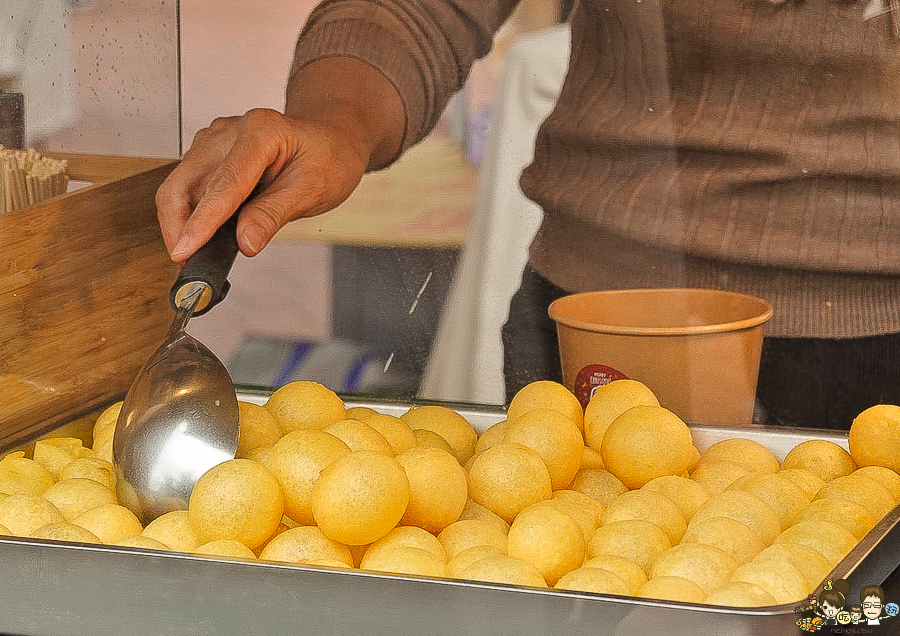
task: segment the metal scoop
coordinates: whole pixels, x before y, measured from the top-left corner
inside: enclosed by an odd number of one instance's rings
[[[214,466],[235,456],[239,431],[239,411],[234,385],[226,368],[206,346],[184,331],[191,316],[203,314],[223,299],[229,288],[227,277],[237,255],[236,214],[205,246],[187,261],[170,292],[170,301],[177,314],[162,344],[147,360],[127,393],[116,425],[113,448],[120,500],[146,524],[161,515],[174,510],[187,509],[191,491],[201,475]]]

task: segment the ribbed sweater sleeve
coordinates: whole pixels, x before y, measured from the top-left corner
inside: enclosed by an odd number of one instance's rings
[[[519,0],[324,0],[312,12],[297,41],[291,76],[311,61],[334,56],[345,56],[360,59],[378,69],[397,89],[403,102],[407,119],[403,150],[423,139],[434,127],[451,96],[462,87],[474,61],[490,52],[494,34],[511,12]],[[289,81],[289,90],[302,90],[295,82]]]

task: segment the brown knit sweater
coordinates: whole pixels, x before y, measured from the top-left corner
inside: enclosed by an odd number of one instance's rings
[[[776,307],[768,335],[848,337],[900,331],[900,41],[893,36],[889,14],[863,21],[864,4],[838,0],[581,0],[571,16],[572,46],[569,71],[557,105],[539,132],[533,162],[522,175],[522,190],[544,208],[544,222],[531,248],[531,265],[556,284],[569,290],[662,286],[698,286],[730,289],[765,297]],[[516,4],[513,0],[325,0],[313,13],[298,43],[294,68],[321,57],[344,54],[370,61],[394,83],[403,98],[408,120],[405,148],[422,139],[435,123],[450,96],[461,87],[472,61],[489,51],[491,36]]]

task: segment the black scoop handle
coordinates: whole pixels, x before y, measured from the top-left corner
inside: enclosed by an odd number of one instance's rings
[[[224,299],[230,288],[228,277],[239,251],[236,234],[238,211],[215,232],[212,238],[186,261],[169,294],[170,304],[177,311],[183,297],[199,283],[206,287],[193,313],[194,316],[202,315]]]

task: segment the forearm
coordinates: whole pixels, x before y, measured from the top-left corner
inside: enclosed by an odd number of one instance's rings
[[[296,119],[333,127],[344,132],[369,170],[375,170],[386,166],[396,158],[402,148],[406,126],[406,116],[401,98],[392,83],[373,67],[366,63],[350,57],[329,57],[311,62],[293,73],[288,81],[285,114]]]
[[[402,135],[400,152],[421,140],[431,132],[452,95],[462,87],[473,62],[490,51],[494,34],[519,0],[322,0],[311,13],[297,42],[293,63],[290,99],[294,99],[302,84],[292,79],[299,69],[334,56],[363,60],[378,71],[397,89],[404,111],[405,131]],[[352,91],[354,85],[340,77],[326,75],[323,82],[329,90],[339,81]]]

